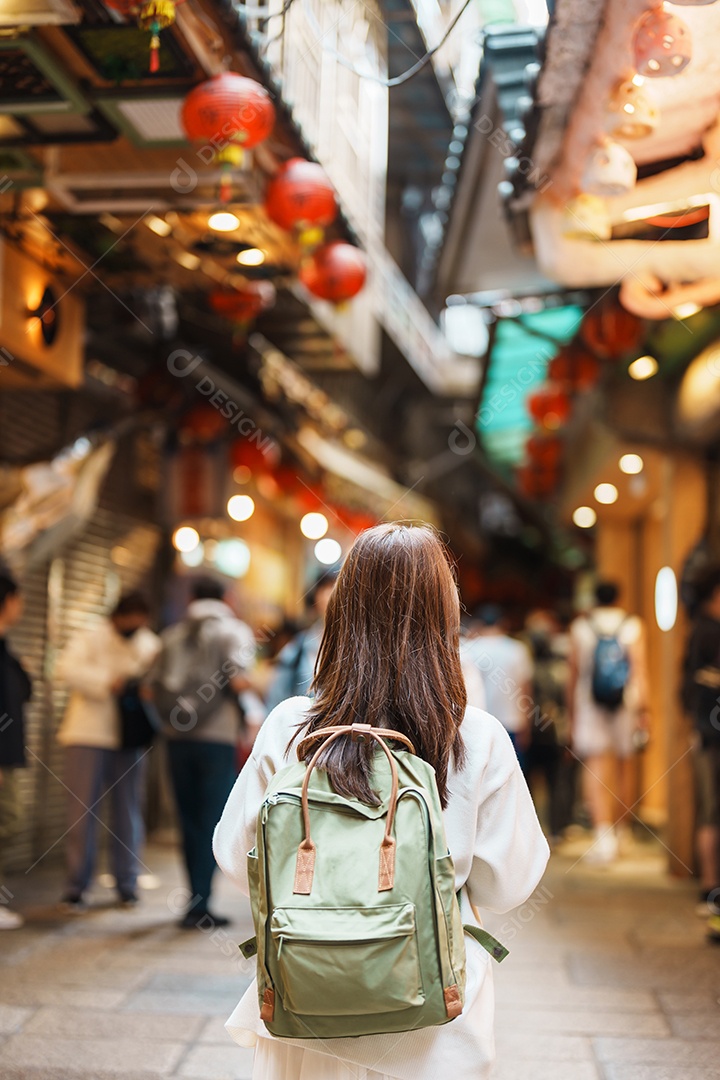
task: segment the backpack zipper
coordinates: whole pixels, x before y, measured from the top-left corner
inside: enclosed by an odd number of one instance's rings
[[[278,960],[286,940],[289,944],[315,947],[338,946],[349,947],[353,945],[364,945],[396,940],[400,938],[413,936],[407,933],[402,933],[389,936],[357,939],[349,941],[345,939],[326,939],[294,938],[287,935],[278,935],[279,945],[277,952]]]
[[[262,825],[266,824],[268,817],[269,807],[284,802],[300,804],[300,797],[284,793],[275,793],[265,799],[262,805]]]
[[[302,805],[300,796],[284,792],[279,792],[272,795],[267,798],[262,805],[262,823],[266,823],[268,819],[269,807],[284,803],[293,804],[298,806]],[[327,804],[317,801],[313,801],[312,795],[309,795],[309,802],[312,809],[321,812],[332,812],[355,816],[358,813],[350,807],[346,807],[336,804]]]

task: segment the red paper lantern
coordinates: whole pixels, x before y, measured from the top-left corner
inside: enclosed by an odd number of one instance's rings
[[[529,413],[535,421],[547,430],[555,430],[562,426],[568,419],[571,411],[571,404],[567,393],[563,387],[555,383],[548,383],[528,397],[527,402]]]
[[[343,241],[334,241],[320,247],[302,263],[299,274],[300,280],[313,295],[336,304],[344,303],[359,293],[365,283],[367,272],[366,258],[361,250]]]
[[[242,289],[226,289],[218,290],[210,294],[209,299],[210,305],[215,314],[234,322],[247,323],[255,319],[265,310],[271,307],[275,301],[276,291],[272,283],[265,281],[247,282]]]
[[[613,297],[609,297],[590,309],[585,316],[579,333],[583,341],[594,354],[604,360],[612,360],[637,350],[643,339],[645,331],[643,321],[627,310]]]
[[[208,142],[214,151],[214,159],[223,167],[224,173],[220,188],[220,201],[228,201],[230,197],[230,180],[228,170],[241,163],[244,150],[253,148],[265,140],[272,132],[275,121],[275,109],[269,93],[257,81],[229,72],[224,72],[195,87],[187,96],[181,109],[181,122],[188,140]]]
[[[516,477],[519,489],[523,495],[529,498],[540,498],[550,496],[558,485],[560,475],[558,468],[544,467],[532,465],[524,465],[517,470]]]
[[[175,8],[185,0],[105,0],[105,6],[109,9],[117,12],[125,17],[136,17],[139,28],[151,31],[149,71],[154,74],[158,72],[160,63],[159,56],[160,42],[159,33],[174,23],[176,14]]]
[[[636,69],[639,75],[650,77],[666,77],[675,75],[682,71],[690,61],[692,56],[692,40],[690,31],[686,23],[676,15],[662,6],[646,11],[638,24],[633,43]]]
[[[562,460],[563,445],[562,440],[556,436],[550,436],[537,433],[529,437],[526,446],[526,454],[531,465],[541,469],[556,469]]]
[[[272,132],[275,121],[275,109],[268,92],[257,81],[229,72],[224,72],[195,87],[185,99],[181,113],[181,121],[188,139],[209,141],[213,146],[221,147],[228,143],[237,144],[240,148],[249,149],[265,140]]]
[[[591,388],[598,380],[600,373],[600,363],[596,358],[581,348],[571,345],[561,349],[548,365],[547,374],[551,381],[563,384],[572,392],[585,391]]]
[[[298,158],[294,158],[284,164],[268,185],[265,200],[265,209],[271,220],[282,228],[291,231],[297,226],[304,235],[309,231],[318,235],[318,243],[322,238],[322,229],[332,224],[337,215],[337,202],[334,189],[321,166],[317,163]]]

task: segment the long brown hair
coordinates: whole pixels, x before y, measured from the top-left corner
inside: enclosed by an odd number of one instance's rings
[[[459,731],[466,705],[466,692],[459,656],[460,603],[454,575],[442,541],[430,527],[391,523],[365,530],[356,540],[347,557],[330,598],[313,683],[315,698],[300,732],[305,735],[325,726],[364,723],[396,729],[411,739],[419,755],[435,768],[442,805],[446,806],[448,769],[452,757],[457,768],[464,764],[464,745]],[[337,793],[376,806],[379,801],[371,786],[373,747],[344,737],[331,746],[321,760]]]

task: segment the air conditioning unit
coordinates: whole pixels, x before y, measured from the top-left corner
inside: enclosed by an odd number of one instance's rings
[[[81,13],[70,0],[0,0],[0,28],[20,26],[59,25],[78,24],[81,20]]]

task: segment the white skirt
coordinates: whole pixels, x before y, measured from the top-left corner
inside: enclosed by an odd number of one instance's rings
[[[315,1052],[301,1047],[261,1037],[256,1043],[252,1080],[396,1080],[387,1074],[341,1060],[334,1056]]]

